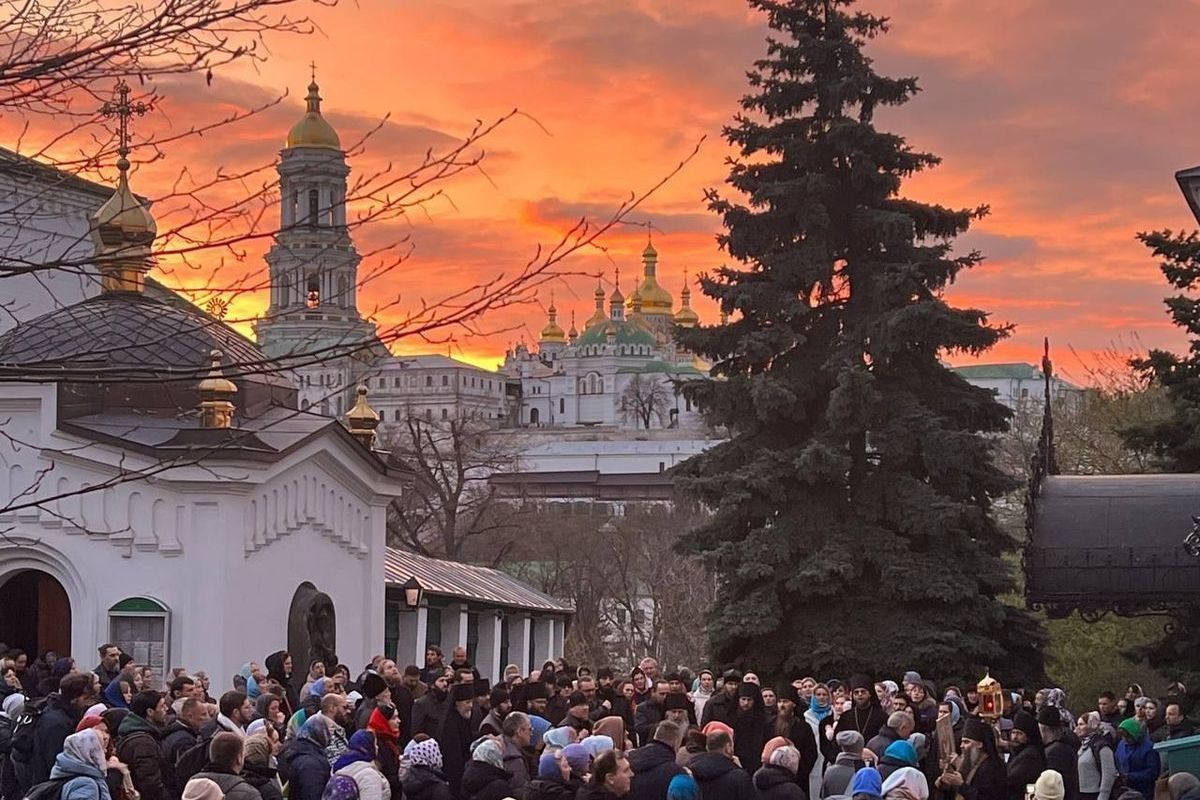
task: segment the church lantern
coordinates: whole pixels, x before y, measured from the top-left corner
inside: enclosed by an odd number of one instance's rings
[[[375,431],[380,423],[380,415],[367,402],[368,388],[361,384],[357,388],[357,402],[346,414],[347,427],[352,436],[369,449],[373,448],[375,440]]]
[[[977,713],[982,719],[993,720],[999,719],[1003,715],[1004,701],[1004,693],[1001,684],[995,679],[991,677],[989,672],[977,683],[978,701]]]
[[[232,399],[238,390],[235,384],[226,377],[223,372],[221,351],[215,349],[210,352],[211,364],[209,372],[199,383],[198,388],[201,400],[200,405],[200,427],[211,429],[232,428],[235,409]]]

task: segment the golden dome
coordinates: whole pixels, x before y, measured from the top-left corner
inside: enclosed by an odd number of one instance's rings
[[[336,132],[320,113],[320,98],[318,85],[314,80],[308,87],[305,116],[295,124],[288,134],[286,142],[286,148],[307,147],[318,147],[341,150],[340,140]]]
[[[594,293],[595,305],[595,309],[592,315],[585,322],[585,329],[597,324],[601,324],[607,321],[608,317],[604,310],[605,293],[598,278],[597,286]]]
[[[673,301],[671,294],[657,283],[656,275],[657,251],[649,242],[643,252],[644,280],[638,288],[642,303],[642,313],[648,315],[659,315],[668,316],[672,315]]]
[[[562,342],[566,340],[566,335],[561,327],[557,324],[557,311],[552,294],[550,306],[548,308],[548,322],[541,332],[540,337],[540,341],[545,342]]]
[[[365,385],[361,384],[356,389],[357,399],[355,405],[345,414],[350,430],[367,429],[373,430],[380,423],[380,414],[369,405],[367,400],[368,390]]]
[[[685,280],[683,289],[681,293],[681,298],[682,306],[674,315],[674,319],[675,323],[683,327],[695,327],[699,322],[699,317],[695,310],[691,308],[690,303],[691,292],[687,282],[687,274],[685,270]]]
[[[579,337],[579,333],[576,327],[575,320],[574,312],[572,312],[571,319],[571,325],[567,335],[569,339],[573,342]]]

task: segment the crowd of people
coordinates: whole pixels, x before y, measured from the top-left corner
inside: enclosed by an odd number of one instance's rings
[[[465,648],[455,647],[448,662],[438,646],[427,649],[424,664],[403,666],[379,655],[360,671],[315,660],[297,672],[293,657],[283,650],[244,665],[214,700],[207,675],[179,668],[162,677],[108,643],[91,671],[51,652],[33,661],[21,650],[0,657],[0,800],[572,800],[958,800],[1200,800],[1200,780],[1186,771],[1167,775],[1154,743],[1194,735],[1184,687],[1174,683],[1161,702],[1130,685],[1123,697],[1102,693],[1094,709],[1072,714],[1060,688],[981,699],[977,686],[936,686],[910,670],[897,682],[856,676],[843,681],[802,677],[771,688],[751,672],[663,671],[652,657],[626,673],[553,661],[527,674],[510,664],[494,687],[468,660]]]

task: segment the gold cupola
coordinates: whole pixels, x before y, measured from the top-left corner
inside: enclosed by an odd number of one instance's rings
[[[286,141],[286,148],[312,147],[341,150],[339,135],[322,115],[320,109],[321,98],[319,94],[319,87],[314,77],[309,85],[306,100],[306,112],[303,118],[296,123],[289,132]]]
[[[566,342],[566,335],[557,322],[557,311],[552,293],[550,306],[548,308],[548,322],[541,332],[540,337],[540,342]]]
[[[643,281],[637,288],[637,294],[641,297],[642,307],[641,313],[648,316],[671,316],[673,311],[673,299],[670,293],[657,282],[656,273],[658,254],[652,243],[648,242],[642,254],[643,266]]]
[[[579,335],[579,333],[576,327],[574,310],[571,313],[571,324],[567,334],[569,340],[573,345]]]
[[[690,307],[691,291],[688,282],[688,273],[685,268],[684,277],[684,283],[681,295],[681,308],[675,313],[674,318],[675,323],[683,327],[691,328],[696,326],[699,322],[699,315]]]
[[[620,290],[620,274],[619,267],[616,271],[616,276],[614,288],[609,298],[610,306],[610,318],[614,320],[620,320],[624,318],[624,305],[625,299]]]
[[[200,427],[208,429],[223,429],[233,427],[234,414],[236,409],[233,400],[238,390],[235,384],[224,375],[222,364],[222,354],[220,350],[215,349],[210,352],[210,370],[197,386],[201,400],[200,405]]]
[[[375,432],[381,421],[380,415],[367,402],[368,388],[363,384],[359,384],[356,390],[357,398],[356,404],[346,413],[346,423],[351,435],[368,449],[372,449],[375,442]]]
[[[116,163],[119,172],[116,190],[90,218],[90,233],[94,246],[95,264],[101,276],[101,289],[106,292],[142,292],[145,276],[153,264],[151,246],[157,234],[155,219],[130,189],[128,177],[129,167],[129,121],[132,116],[146,113],[148,107],[142,102],[129,102],[130,88],[121,80],[116,87],[116,99],[104,105],[101,111],[104,115],[118,117],[118,159]]]
[[[597,324],[601,324],[607,321],[608,317],[604,310],[604,305],[606,296],[599,278],[598,278],[594,296],[595,309],[592,315],[585,322],[585,329]]]

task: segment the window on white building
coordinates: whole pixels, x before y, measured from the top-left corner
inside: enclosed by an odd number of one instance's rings
[[[444,420],[448,419],[448,410],[444,407],[440,409],[441,415],[441,419]]]
[[[426,381],[425,383],[426,387],[432,387],[433,383],[433,379],[432,376],[426,376]]]
[[[441,375],[441,385],[446,388],[449,384],[449,376],[445,375]]]

